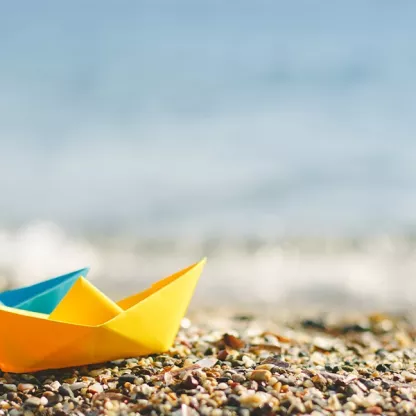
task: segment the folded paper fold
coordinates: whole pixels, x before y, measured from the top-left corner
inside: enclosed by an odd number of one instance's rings
[[[38,313],[7,306],[0,306],[0,320],[4,333],[8,335],[0,344],[0,368],[4,371],[20,373],[82,365],[166,351],[172,344],[192,296],[206,259],[156,283],[148,289],[115,303],[82,277],[78,277],[51,313]]]
[[[48,314],[54,310],[61,300],[81,276],[86,277],[89,271],[89,267],[80,270],[56,277],[47,280],[30,286],[6,291],[0,294],[0,305],[4,305],[10,307],[30,311]]]

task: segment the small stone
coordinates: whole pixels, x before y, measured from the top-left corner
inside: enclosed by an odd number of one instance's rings
[[[32,384],[40,384],[39,380],[33,375],[31,374],[22,374],[20,378],[26,382],[30,382]]]
[[[272,377],[272,373],[268,370],[254,370],[251,374],[250,378],[252,379],[250,380],[260,381],[264,381],[268,382],[271,378]]]
[[[382,414],[383,410],[381,407],[377,406],[374,406],[366,408],[366,412],[371,414],[378,415]]]
[[[333,347],[333,340],[331,339],[320,337],[315,337],[313,341],[313,345],[317,348],[321,350],[327,351],[331,351],[331,350]]]
[[[206,357],[208,358],[204,358],[194,363],[202,368],[210,368],[214,366],[218,361],[218,359],[213,357]]]
[[[1,409],[2,409],[6,410],[11,408],[12,407],[10,403],[6,401],[2,400],[0,403],[0,405]]]
[[[403,371],[401,374],[407,382],[410,382],[416,380],[416,374],[414,374],[408,371]]]
[[[273,390],[277,392],[277,393],[281,393],[279,392],[281,391],[283,386],[281,382],[277,382],[277,383],[273,385]]]
[[[105,402],[104,406],[106,410],[111,410],[115,407],[114,406],[111,401],[106,401],[108,402]]]
[[[4,389],[9,390],[7,391],[17,392],[17,386],[14,384],[3,384]]]
[[[182,384],[184,388],[190,390],[194,389],[199,385],[198,380],[197,380],[192,376],[188,376],[183,382]]]
[[[313,363],[317,365],[321,365],[324,366],[326,361],[326,356],[323,354],[319,352],[316,351],[312,353],[310,358]]]
[[[307,388],[311,388],[315,386],[312,380],[310,379],[308,379],[304,381],[303,386]]]
[[[399,332],[395,334],[396,341],[397,341],[401,348],[407,348],[411,346],[412,344],[412,339],[410,336],[403,332]]]
[[[20,383],[19,385],[18,383],[17,389],[21,392],[22,392],[26,393],[31,391],[36,387],[33,384],[25,383]]]
[[[228,396],[228,400],[227,404],[228,406],[239,407],[241,406],[239,398],[239,396],[234,394],[232,394]]]
[[[242,348],[245,346],[245,342],[241,340],[241,339],[229,334],[224,334],[223,338],[224,344],[232,348],[237,350]]]
[[[110,363],[116,366],[120,366],[123,365],[126,360],[124,359],[119,359],[117,360],[110,361],[112,362]],[[137,360],[136,361],[137,363]]]
[[[133,374],[124,374],[120,376],[118,382],[120,386],[122,386],[126,383],[128,383],[135,384],[135,383],[138,378],[138,377]]]
[[[48,392],[44,392],[43,395],[47,400],[50,405],[53,405],[63,400],[63,398],[61,395],[54,392],[52,392],[46,391]]]
[[[389,368],[384,364],[379,364],[376,366],[376,370],[380,372],[388,372],[389,370]]]
[[[414,410],[414,406],[415,407],[413,403],[409,401],[404,400],[395,408],[400,411],[401,414],[409,415],[410,414],[415,414],[411,412],[415,411]]]
[[[76,391],[81,389],[84,388],[88,387],[88,384],[84,382],[77,382],[70,385],[69,386],[72,391]]]
[[[335,395],[331,395],[328,400],[328,404],[333,411],[338,411],[342,409],[342,407],[339,401],[337,396]]]
[[[240,399],[241,404],[243,404],[249,407],[258,407],[265,403],[268,399],[269,395],[266,394],[261,392],[256,392],[258,393],[243,395]]]
[[[244,365],[246,368],[250,368],[254,366],[255,366],[255,361],[254,361],[247,356],[243,356],[242,359],[243,363],[244,361]]]
[[[68,397],[74,398],[74,394],[72,390],[71,389],[68,384],[64,383],[59,387],[58,392],[64,397]]]
[[[105,370],[105,368],[98,368],[100,369],[95,369],[90,371],[88,374],[89,375],[92,377],[96,377],[102,374]]]
[[[77,377],[75,376],[71,377],[70,377],[63,380],[63,382],[67,384],[71,384],[77,381]]]
[[[237,373],[232,375],[232,381],[236,382],[237,383],[244,383],[242,382],[246,381],[246,377],[244,375]]]
[[[18,400],[18,394],[15,392],[8,392],[6,395],[6,399],[9,401],[16,401],[17,398]]]
[[[306,319],[302,321],[301,324],[304,328],[310,329],[327,330],[325,322],[321,319],[316,319],[314,320],[310,319]]]
[[[403,367],[401,362],[397,361],[398,362],[394,362],[391,366],[391,370],[397,372],[401,370],[402,368]]]
[[[268,383],[270,386],[274,386],[278,381],[279,380],[275,377],[272,377],[268,382]],[[313,388],[313,383],[312,386]]]
[[[267,363],[259,365],[256,367],[256,370],[269,370],[269,371],[273,369],[275,366],[275,365],[270,363]]]
[[[61,385],[62,384],[58,381],[52,381],[54,382],[50,383],[51,389],[57,391],[58,391],[58,390]]]
[[[102,393],[104,390],[101,384],[99,383],[95,383],[88,387],[88,392],[90,392],[94,394]]]
[[[181,328],[186,329],[187,329],[191,327],[191,323],[190,319],[189,319],[185,317],[181,321]]]
[[[291,401],[291,404],[288,410],[288,413],[291,414],[295,412],[296,410],[301,413],[305,413],[306,411],[306,409],[304,405],[301,400],[296,398]]]
[[[31,397],[27,399],[24,404],[25,407],[39,407],[42,403],[40,398],[36,397]]]
[[[357,408],[357,406],[354,402],[350,401],[349,401],[343,405],[343,409],[345,410],[354,412]]]

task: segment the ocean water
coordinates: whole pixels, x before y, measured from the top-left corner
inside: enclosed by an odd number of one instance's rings
[[[89,264],[96,268],[92,278],[112,292],[126,292],[209,254],[211,259],[197,296],[201,299],[269,303],[308,299],[364,304],[401,305],[411,300],[415,270],[413,236],[416,223],[416,150],[415,129],[416,53],[413,45],[415,2],[359,1],[325,3],[265,1],[151,1],[27,2],[5,4],[0,17],[0,192],[0,275],[15,285]]]

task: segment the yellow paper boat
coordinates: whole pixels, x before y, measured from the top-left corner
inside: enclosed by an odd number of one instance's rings
[[[166,351],[171,347],[183,317],[186,312],[206,259],[157,282],[146,290],[115,303],[82,277],[79,278],[50,315],[11,308],[3,305],[0,306],[0,322],[2,330],[2,338],[0,344],[0,367],[2,371],[20,373],[90,364]]]

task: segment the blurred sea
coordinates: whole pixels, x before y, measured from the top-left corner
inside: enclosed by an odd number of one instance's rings
[[[207,255],[210,259],[195,302],[287,304],[307,302],[367,306],[406,307],[412,304],[416,272],[416,155],[415,124],[416,96],[415,2],[360,1],[316,3],[268,1],[143,1],[35,2],[27,1],[6,3],[0,16],[0,238],[0,275],[10,284],[25,283],[90,264],[95,283],[120,296]]]

